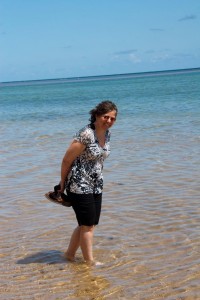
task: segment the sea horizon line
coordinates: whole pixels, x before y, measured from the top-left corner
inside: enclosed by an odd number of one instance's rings
[[[119,77],[125,77],[123,78],[130,77],[139,77],[155,75],[168,75],[178,73],[185,73],[196,72],[200,71],[200,67],[195,68],[172,69],[165,70],[151,71],[138,72],[130,73],[121,73],[113,74],[95,75],[83,76],[67,77],[57,78],[37,79],[18,80],[10,81],[6,81],[0,82],[0,86],[3,86],[15,84],[26,84],[30,83],[34,84],[45,83],[51,83],[55,82],[56,83],[61,82],[59,83],[69,82],[94,80],[109,79],[116,79]]]

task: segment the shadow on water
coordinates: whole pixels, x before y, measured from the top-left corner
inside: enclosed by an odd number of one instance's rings
[[[28,264],[35,263],[52,264],[57,264],[67,262],[63,255],[63,252],[56,250],[51,250],[47,251],[42,251],[28,256],[24,258],[17,261],[17,264]]]

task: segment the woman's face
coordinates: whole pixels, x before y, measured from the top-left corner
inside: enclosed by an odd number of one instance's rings
[[[112,111],[111,111],[102,115],[98,116],[96,116],[95,126],[99,127],[99,128],[107,130],[108,129],[114,124],[116,120],[116,116],[117,114],[115,110],[114,110]]]

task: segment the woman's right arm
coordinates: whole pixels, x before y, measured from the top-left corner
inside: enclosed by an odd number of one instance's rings
[[[86,146],[82,143],[74,140],[67,150],[63,158],[61,166],[61,179],[60,183],[61,187],[61,192],[64,192],[65,182],[67,176],[71,168],[72,164],[77,157],[81,155],[81,153],[85,150]]]

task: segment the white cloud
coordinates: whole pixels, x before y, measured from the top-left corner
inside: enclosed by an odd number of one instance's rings
[[[135,64],[141,62],[141,58],[136,54],[137,50],[135,49],[131,49],[133,50],[125,50],[117,52],[116,51],[113,55],[113,59],[117,61],[128,61]]]
[[[141,61],[141,60],[136,54],[132,53],[128,55],[129,62],[130,61],[133,63],[140,63]]]

